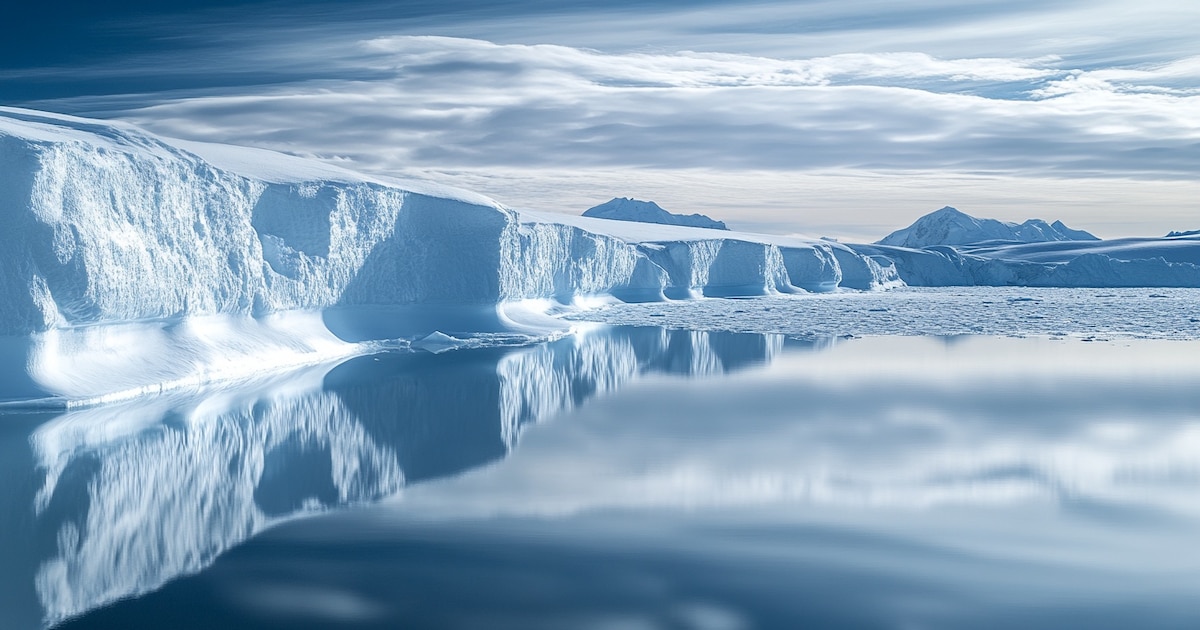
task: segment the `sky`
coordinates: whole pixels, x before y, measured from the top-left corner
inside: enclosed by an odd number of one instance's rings
[[[165,136],[258,146],[331,161],[357,170],[439,181],[484,193],[511,207],[575,214],[618,195],[653,200],[674,213],[703,212],[743,230],[872,241],[944,205],[1002,220],[1058,219],[1106,238],[1200,228],[1200,3],[1171,0],[817,0],[777,2],[581,0],[496,2],[359,0],[47,2],[12,9],[0,26],[0,104],[129,121]]]

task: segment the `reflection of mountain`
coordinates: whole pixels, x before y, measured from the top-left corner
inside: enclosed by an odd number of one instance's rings
[[[514,351],[497,349],[439,354],[388,354],[358,358],[245,391],[145,400],[130,404],[68,412],[32,430],[33,464],[17,440],[4,439],[4,450],[23,450],[20,457],[5,458],[12,476],[31,480],[5,513],[34,515],[2,524],[13,557],[3,564],[5,591],[5,624],[33,625],[35,617],[11,618],[19,609],[31,610],[29,581],[33,580],[46,623],[52,624],[112,601],[156,589],[172,578],[201,570],[224,551],[280,520],[396,494],[405,483],[451,475],[505,456],[521,427],[652,370],[689,375],[721,372],[770,360],[782,346],[782,338],[722,333],[671,332],[658,329],[614,329]]]

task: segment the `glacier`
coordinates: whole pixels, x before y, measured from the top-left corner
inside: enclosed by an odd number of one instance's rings
[[[164,139],[127,124],[0,107],[0,295],[0,403],[87,404],[255,374],[277,367],[310,365],[442,333],[453,336],[518,331],[544,331],[550,321],[527,304],[570,304],[593,295],[631,301],[879,288],[900,283],[891,263],[835,243],[676,226],[645,226],[613,221],[514,211],[486,197],[453,188],[361,174],[324,163],[257,149]]]
[[[1101,241],[1057,223],[1015,226],[1028,233],[1016,240],[930,245],[862,244],[512,209],[476,193],[438,185],[359,173],[322,162],[259,149],[161,138],[130,125],[0,106],[0,397],[0,406],[92,405],[166,390],[202,388],[214,381],[252,378],[273,370],[315,365],[385,348],[431,351],[558,335],[575,325],[560,315],[597,304],[880,290],[903,286],[1200,287],[1200,236]],[[930,233],[953,233],[962,213],[942,209],[923,220]]]

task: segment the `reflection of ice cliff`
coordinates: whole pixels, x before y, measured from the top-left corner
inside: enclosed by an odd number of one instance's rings
[[[404,484],[458,473],[504,456],[522,427],[652,370],[697,375],[731,370],[771,359],[783,345],[781,337],[664,331],[657,329],[620,329],[565,338],[557,342],[512,353],[497,349],[443,354],[390,354],[361,357],[277,386],[184,400],[159,398],[68,413],[40,426],[31,437],[38,474],[45,476],[33,497],[37,529],[54,534],[26,565],[36,568],[36,590],[47,622],[54,623],[114,600],[156,589],[170,579],[203,569],[219,554],[276,522],[338,506],[374,500],[397,493]]]
[[[361,501],[393,493],[403,485],[403,475],[394,450],[375,441],[335,394],[315,393],[300,398],[258,402],[226,410],[214,417],[164,414],[160,424],[120,440],[87,444],[57,444],[58,452],[41,452],[49,473],[39,520],[58,527],[56,555],[39,568],[35,584],[50,623],[110,601],[154,589],[170,578],[202,569],[219,553],[279,519],[331,505]],[[125,419],[84,414],[46,427],[34,436],[37,447],[45,450],[81,423],[94,430]],[[88,497],[82,505],[69,501],[82,493]]]
[[[722,373],[771,360],[782,350],[784,339],[782,335],[765,335],[668,330],[656,328],[632,328],[592,335],[579,335],[511,354],[499,361],[497,370],[500,380],[500,424],[503,438],[510,446],[515,444],[521,427],[581,402],[592,395],[612,390],[648,371],[694,376]]]

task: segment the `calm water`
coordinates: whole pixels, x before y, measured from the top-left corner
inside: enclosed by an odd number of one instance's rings
[[[0,628],[134,628],[391,627],[508,628],[1200,628],[1200,343],[1183,341],[1085,341],[979,337],[890,337],[798,342],[776,336],[614,327],[530,348],[371,356],[247,386],[60,414],[1,416]]]

